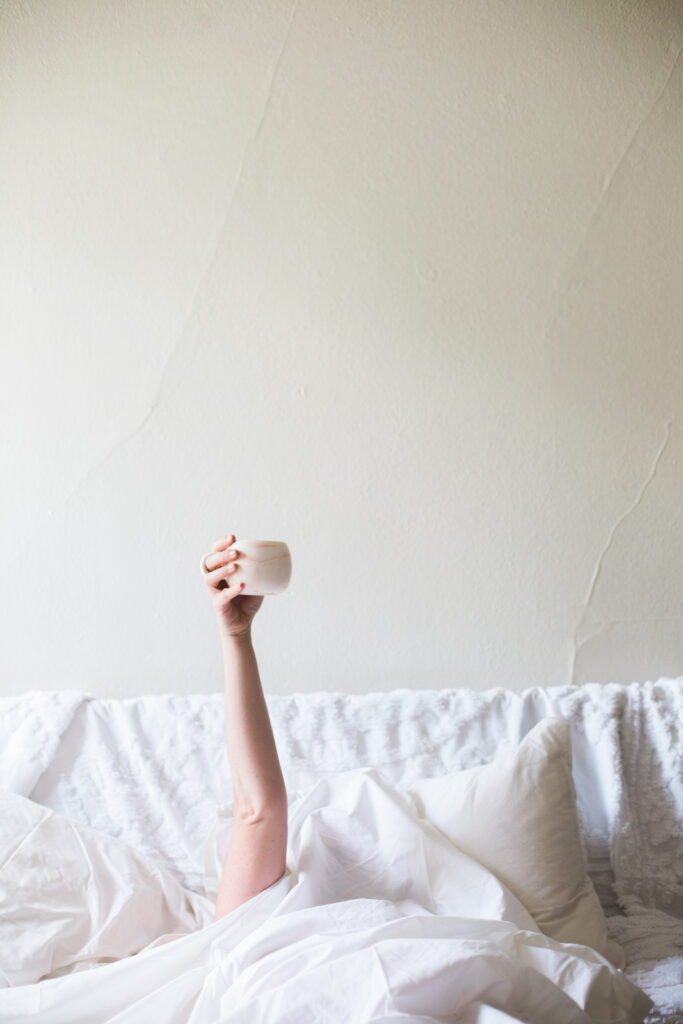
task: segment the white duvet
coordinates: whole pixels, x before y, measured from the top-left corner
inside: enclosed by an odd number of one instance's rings
[[[59,977],[0,990],[0,1022],[29,1020],[43,1024],[135,1024],[213,1024],[219,1022],[318,1024],[463,1021],[469,1024],[501,1024],[518,1021],[552,1024],[641,1022],[652,1003],[619,971],[587,947],[558,944],[542,935],[524,908],[489,871],[459,851],[432,826],[418,816],[410,799],[377,769],[357,769],[327,775],[291,805],[286,873],[278,882],[219,921],[187,933],[162,935],[135,955]],[[114,866],[106,881],[86,886],[84,899],[104,900],[103,886],[116,886],[116,872],[131,871],[134,861]],[[126,936],[119,921],[118,940],[135,946],[136,914],[126,913]]]

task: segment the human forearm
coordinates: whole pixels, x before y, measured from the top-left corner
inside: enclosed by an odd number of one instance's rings
[[[221,635],[224,664],[225,702],[225,728],[226,742],[233,783],[234,814],[249,818],[257,817],[270,807],[286,799],[285,786],[250,633],[239,636]]]
[[[231,837],[217,896],[216,919],[220,918],[279,879],[285,870],[287,841],[287,795],[251,638],[251,623],[264,599],[262,595],[242,595],[244,583],[229,585],[240,555],[234,547],[235,537],[231,534],[213,543],[210,554],[202,559],[206,583],[217,616],[224,662],[226,747],[232,775],[234,811]]]

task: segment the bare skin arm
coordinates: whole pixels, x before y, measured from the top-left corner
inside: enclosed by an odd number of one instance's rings
[[[251,621],[263,602],[263,597],[240,595],[241,586],[230,587],[229,581],[240,555],[230,547],[235,541],[234,534],[215,542],[206,561],[208,572],[205,578],[217,616],[224,662],[226,743],[233,783],[234,814],[232,834],[218,893],[215,920],[223,916],[279,879],[284,874],[287,839],[287,795],[251,638]]]

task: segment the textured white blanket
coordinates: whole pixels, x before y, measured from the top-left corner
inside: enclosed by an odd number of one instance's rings
[[[288,788],[292,793],[304,791],[321,776],[362,766],[378,767],[398,785],[490,761],[506,746],[514,745],[542,718],[552,716],[570,721],[579,811],[591,875],[609,918],[610,934],[626,948],[628,974],[652,996],[662,1014],[683,1014],[683,679],[639,684],[532,689],[518,695],[501,689],[481,693],[464,690],[411,691],[358,695],[324,692],[267,698]],[[0,787],[24,794],[73,819],[128,842],[142,853],[160,861],[187,887],[200,891],[203,880],[202,845],[215,817],[216,806],[231,800],[230,775],[224,748],[222,695],[151,697],[125,701],[91,699],[77,692],[41,693],[0,701]]]

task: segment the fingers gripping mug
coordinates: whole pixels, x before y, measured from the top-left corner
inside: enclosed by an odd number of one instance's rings
[[[285,542],[237,539],[228,549],[239,552],[237,560],[237,569],[228,580],[231,587],[243,582],[245,586],[241,593],[245,595],[274,596],[284,591],[290,582],[292,569],[291,554]],[[206,560],[214,552],[203,555],[201,562],[201,568],[204,573],[209,571],[206,566]]]

